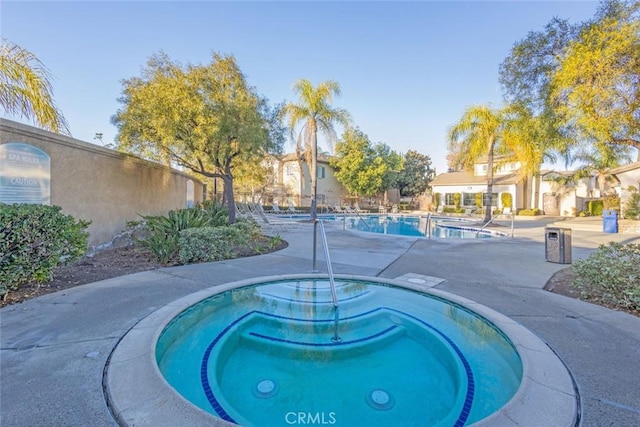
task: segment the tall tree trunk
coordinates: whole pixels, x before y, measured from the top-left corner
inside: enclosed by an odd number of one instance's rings
[[[492,215],[492,198],[494,175],[494,142],[492,139],[489,144],[488,159],[487,184],[487,193],[485,210],[484,223],[488,223],[491,219]]]
[[[312,136],[312,152],[310,177],[311,181],[311,205],[310,212],[311,220],[315,221],[317,217],[317,208],[316,204],[317,194],[317,134],[317,128],[315,123],[313,123]]]
[[[540,203],[539,199],[540,195],[540,184],[542,177],[541,179],[540,171],[538,171],[533,177],[534,182],[535,186],[532,191],[532,203],[531,208],[536,209],[540,208]]]
[[[528,175],[523,177],[521,182],[522,188],[522,203],[524,208],[528,208],[527,204],[529,203],[527,199],[530,199],[531,189],[531,182]],[[519,184],[516,184],[516,199],[511,202],[514,208],[514,210],[518,203],[517,199],[517,195],[521,193],[517,189]]]
[[[232,224],[236,222],[236,214],[235,201],[233,191],[233,178],[230,172],[229,167],[228,169],[223,177],[224,187],[224,199],[228,202],[229,223]]]

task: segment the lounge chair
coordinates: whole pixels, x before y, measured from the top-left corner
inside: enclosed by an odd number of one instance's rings
[[[347,204],[344,208],[345,212],[348,214],[356,214],[357,212],[349,206]]]
[[[255,203],[254,208],[257,216],[256,220],[260,219],[260,221],[256,221],[262,226],[271,230],[269,231],[274,231],[279,228],[285,231],[299,231],[302,225],[300,222],[277,219],[270,219],[266,214],[263,209],[261,205]]]
[[[288,209],[284,212],[294,214],[299,214],[304,213],[302,212],[304,211],[295,209],[295,206],[290,202],[288,202]]]
[[[239,202],[235,203],[236,210],[236,214],[241,217],[246,218],[247,218],[252,216],[248,208],[247,204]]]
[[[340,214],[348,213],[343,209],[341,208],[339,204],[335,204],[334,209],[336,213],[342,213]]]
[[[270,212],[277,214],[283,214],[287,213],[279,208],[278,204],[274,202],[273,204],[272,202],[272,211]]]

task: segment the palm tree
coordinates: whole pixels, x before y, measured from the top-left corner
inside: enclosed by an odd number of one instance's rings
[[[604,145],[597,149],[590,147],[584,147],[574,155],[572,159],[577,162],[583,165],[576,169],[570,178],[575,181],[582,178],[588,178],[595,175],[597,185],[600,193],[600,197],[603,197],[605,190],[605,184],[612,179],[609,170],[631,161],[630,149],[619,150],[619,147],[615,147],[610,145]]]
[[[317,132],[321,131],[330,143],[336,139],[336,133],[333,126],[337,123],[347,127],[350,120],[349,114],[346,110],[338,108],[332,108],[330,104],[334,96],[340,96],[340,88],[337,82],[333,81],[322,82],[315,88],[307,79],[299,79],[294,86],[294,91],[299,97],[299,103],[289,103],[284,106],[283,113],[289,117],[288,123],[293,138],[296,127],[302,122],[304,123],[296,141],[296,150],[299,156],[304,151],[306,160],[310,165],[311,191],[312,195],[311,206],[311,219],[315,220],[317,216],[317,179],[316,175],[317,165]]]
[[[39,126],[57,133],[69,134],[68,126],[62,114],[53,101],[52,92],[48,69],[40,62],[34,54],[3,38],[0,47],[0,105],[5,112],[11,115],[18,115],[34,121]]]
[[[556,157],[551,152],[555,148],[561,151],[562,135],[541,116],[536,116],[527,108],[520,104],[511,104],[503,109],[503,121],[502,142],[497,151],[503,158],[505,162],[516,162],[520,164],[519,175],[525,182],[525,208],[530,207],[534,178],[539,175],[540,169],[545,160],[555,161]],[[537,207],[536,201],[532,207]]]
[[[502,136],[503,114],[501,110],[496,110],[484,105],[467,107],[459,122],[452,126],[449,132],[449,146],[456,149],[458,154],[455,162],[457,166],[463,167],[468,170],[473,168],[478,159],[486,155],[488,159],[487,178],[487,195],[484,222],[488,223],[491,219],[492,211],[492,198],[494,174],[494,156],[495,148]]]

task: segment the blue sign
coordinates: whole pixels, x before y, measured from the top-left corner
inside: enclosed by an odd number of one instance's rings
[[[50,156],[39,148],[23,143],[11,142],[0,145],[0,203],[6,203],[50,204]]]

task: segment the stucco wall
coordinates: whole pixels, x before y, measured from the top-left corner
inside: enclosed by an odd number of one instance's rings
[[[637,190],[640,185],[640,168],[632,170],[622,173],[616,174],[616,176],[620,182],[619,187],[626,189],[630,186],[633,186],[637,188]]]
[[[203,201],[204,187],[202,182],[182,172],[99,146],[4,119],[0,119],[0,144],[16,142],[37,146],[51,157],[51,204],[61,206],[64,212],[79,218],[93,221],[89,228],[91,247],[108,242],[126,228],[126,221],[140,220],[140,215],[155,215],[164,214],[173,209],[184,208],[187,204],[187,183],[190,179],[194,184],[194,201]]]
[[[283,185],[291,190],[298,199],[295,203],[300,206],[308,207],[311,203],[311,188],[310,171],[305,161],[302,165],[305,174],[300,173],[298,162],[294,160],[290,160],[282,162],[282,179]],[[322,202],[321,197],[325,196],[325,202],[330,206],[336,205],[348,197],[348,191],[337,180],[334,175],[334,169],[326,162],[322,161],[318,161],[318,167],[325,167],[325,172],[324,177],[317,178],[317,191],[320,205]],[[290,169],[291,174],[287,173]],[[302,176],[304,175],[304,181]]]

